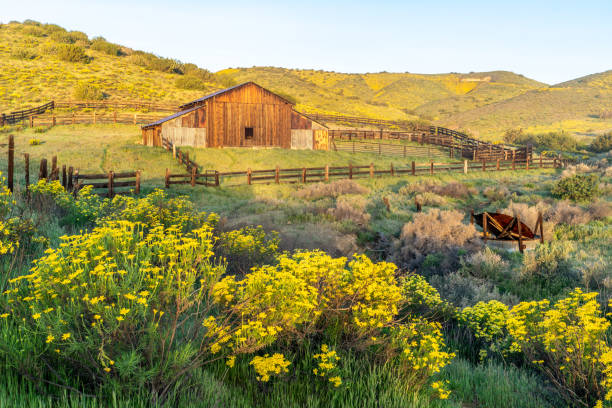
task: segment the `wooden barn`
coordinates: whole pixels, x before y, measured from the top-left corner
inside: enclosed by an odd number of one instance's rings
[[[162,137],[168,139],[178,146],[213,147],[275,147],[301,149],[321,149],[326,151],[329,147],[328,132],[327,128],[295,110],[292,103],[252,82],[248,82],[216,92],[180,106],[181,111],[155,122],[142,127],[143,144],[149,146],[161,146]]]

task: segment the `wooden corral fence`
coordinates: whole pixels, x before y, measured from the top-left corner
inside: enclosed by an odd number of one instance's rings
[[[79,124],[111,124],[115,123],[124,124],[145,124],[155,120],[159,120],[163,115],[131,113],[121,113],[113,112],[101,114],[94,111],[89,113],[70,113],[59,115],[54,114],[38,115],[33,115],[23,119],[24,126],[34,127],[37,126],[49,126]]]
[[[540,159],[534,162],[527,160],[502,161],[502,160],[475,162],[466,160],[462,162],[444,163],[436,163],[432,161],[428,163],[417,163],[412,161],[410,166],[402,167],[391,166],[387,168],[378,167],[373,164],[365,165],[332,166],[292,168],[282,169],[278,166],[274,169],[222,172],[210,170],[200,174],[172,174],[166,169],[166,187],[175,184],[184,184],[214,186],[225,186],[250,185],[258,183],[268,184],[322,182],[337,179],[344,179],[404,176],[431,175],[442,173],[466,173],[475,171],[532,170],[530,169],[556,168],[561,166],[561,162],[557,159]]]
[[[129,109],[145,111],[160,112],[174,112],[178,110],[180,103],[160,103],[137,101],[55,101],[55,109],[101,109],[112,110]]]
[[[49,110],[54,110],[54,102],[52,101],[47,103],[40,106],[28,109],[17,111],[12,112],[8,114],[4,114],[4,113],[0,115],[0,126],[9,125],[13,124],[18,123],[34,115],[42,114]]]
[[[129,193],[140,194],[140,189],[141,171],[132,171],[116,173],[112,171],[107,173],[93,174],[79,174],[78,169],[74,177],[74,190],[78,191],[87,186],[92,186],[95,193],[111,198],[117,194],[125,194]]]
[[[197,174],[199,166],[192,160],[190,160],[188,152],[183,152],[179,147],[174,144],[169,140],[162,137],[162,147],[167,150],[172,152],[174,158],[178,160],[186,169],[189,173],[190,178],[192,173]]]
[[[531,150],[526,148],[516,149],[510,146],[482,141],[471,137],[464,133],[450,129],[436,126],[428,126],[414,122],[386,120],[358,117],[335,115],[309,114],[312,119],[324,122],[347,123],[355,125],[370,125],[380,127],[379,131],[354,130],[330,130],[330,139],[337,137],[341,138],[346,134],[366,134],[370,131],[372,136],[379,135],[379,139],[390,138],[406,138],[409,134],[411,142],[416,137],[420,137],[425,143],[456,148],[460,147],[462,157],[474,160],[488,159],[486,160],[501,159],[506,160],[513,155],[518,159],[532,158],[530,154]],[[385,130],[383,129],[395,128],[400,130]]]
[[[430,158],[434,157],[439,158],[449,157],[453,158],[455,149],[432,145],[422,146],[416,146],[401,144],[380,143],[364,141],[344,141],[335,139],[331,144],[331,150],[336,151],[342,151],[354,153],[368,153],[377,154],[382,156],[409,157],[426,157]],[[460,150],[455,151],[460,155]]]

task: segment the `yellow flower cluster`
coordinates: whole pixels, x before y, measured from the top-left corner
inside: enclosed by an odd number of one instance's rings
[[[439,399],[443,400],[447,399],[450,395],[450,390],[447,389],[449,385],[449,381],[436,381],[431,384],[432,389],[436,392]]]
[[[291,363],[282,356],[284,355],[276,353],[271,356],[267,353],[263,357],[257,356],[252,359],[250,363],[254,368],[257,374],[257,380],[264,382],[269,381],[271,375],[279,375],[288,372],[288,367]]]
[[[317,368],[313,368],[313,372],[316,376],[323,377],[327,377],[329,382],[333,384],[337,389],[342,383],[341,377],[337,374],[338,368],[337,364],[340,359],[335,350],[330,349],[328,345],[324,344],[321,347],[321,352],[313,356],[317,363]]]

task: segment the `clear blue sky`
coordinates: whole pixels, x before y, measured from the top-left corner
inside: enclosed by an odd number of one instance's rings
[[[393,1],[290,1],[274,2],[266,0],[183,1],[57,0],[53,1],[1,0],[0,5],[0,21],[31,19],[58,24],[68,29],[84,31],[91,36],[101,35],[112,42],[197,64],[214,71],[228,67],[273,66],[321,69],[343,72],[399,72],[428,73],[509,70],[551,84],[593,73],[612,69],[612,0],[453,1],[449,0]]]

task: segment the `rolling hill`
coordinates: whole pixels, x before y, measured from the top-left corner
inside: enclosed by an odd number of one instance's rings
[[[587,76],[552,86],[506,71],[436,74],[388,73],[349,74],[317,70],[303,70],[272,67],[228,68],[213,74],[194,65],[109,43],[100,37],[90,39],[84,33],[66,30],[56,25],[26,21],[0,25],[0,113],[31,106],[53,99],[62,100],[101,98],[110,101],[134,100],[163,102],[184,102],[224,87],[246,81],[253,81],[296,102],[297,109],[306,112],[333,113],[391,119],[423,119],[437,124],[470,132],[476,136],[492,140],[499,139],[506,129],[522,127],[534,132],[560,130],[592,134],[612,128],[612,71]]]

